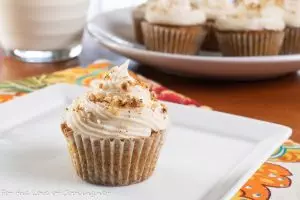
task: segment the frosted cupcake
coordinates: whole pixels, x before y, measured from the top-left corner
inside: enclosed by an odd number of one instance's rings
[[[74,101],[67,109],[65,116],[65,120],[61,126],[63,132],[66,138],[73,164],[79,177],[88,182],[95,184],[108,185],[112,186],[127,185],[140,182],[150,177],[154,171],[161,147],[164,142],[168,120],[167,110],[165,106],[156,100],[149,91],[146,85],[132,78],[128,73],[127,67],[128,63],[126,63],[121,66],[112,68],[107,74],[102,82],[100,82],[98,87],[86,93]]]
[[[219,47],[217,39],[215,34],[215,30],[214,26],[216,19],[217,19],[223,16],[234,12],[235,8],[234,4],[227,0],[212,0],[196,1],[194,0],[194,3],[200,8],[201,8],[205,9],[207,20],[207,24],[206,22],[208,32],[206,37],[201,48],[201,49],[209,51],[219,51]]]
[[[132,13],[133,24],[134,32],[135,37],[137,42],[141,44],[144,44],[141,23],[144,19],[145,18],[145,14],[146,4],[145,3],[140,5],[135,8],[134,9]]]
[[[257,4],[258,3],[241,4],[239,6],[234,14],[227,15],[217,19],[216,24],[216,33],[220,48],[224,56],[252,56],[275,55],[279,53],[283,42],[285,25],[283,17],[284,11],[279,5],[265,1],[265,3]]]
[[[283,45],[281,52],[283,54],[299,54],[300,52],[300,2],[298,1],[286,1],[287,3],[285,7],[285,20],[286,26],[285,33],[285,37]]]
[[[193,6],[190,0],[156,0],[148,3],[146,9],[145,21],[142,22],[142,29],[144,37],[144,42],[147,49],[160,52],[196,55],[207,33],[205,26],[206,18],[204,11]]]

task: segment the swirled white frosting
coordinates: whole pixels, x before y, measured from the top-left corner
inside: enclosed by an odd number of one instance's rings
[[[300,27],[300,10],[299,12],[295,12],[291,13],[292,12],[287,12],[285,15],[285,22],[288,27]]]
[[[232,13],[235,11],[235,7],[233,3],[232,3],[228,0],[201,0],[203,1],[197,0],[191,0],[193,4],[194,4],[201,9],[204,9],[208,20],[215,20],[220,17],[224,15]]]
[[[96,137],[115,136],[125,137],[144,136],[150,136],[153,131],[163,131],[167,128],[168,120],[166,107],[155,99],[147,88],[143,84],[131,77],[128,73],[128,62],[119,67],[115,67],[110,70],[103,80],[97,87],[75,100],[73,102],[67,109],[65,117],[65,120],[67,124],[74,132]]]
[[[148,22],[156,24],[172,25],[185,26],[202,24],[206,22],[206,18],[205,11],[200,9],[196,7],[188,0],[158,0],[152,1],[147,3],[145,18]]]
[[[284,14],[284,9],[274,4],[268,4],[264,6],[257,5],[251,4],[255,7],[249,7],[244,5],[240,5],[233,14],[226,15],[221,17],[216,20],[216,25],[217,29],[222,30],[268,30],[279,31],[285,29]]]
[[[285,10],[285,21],[287,26],[292,27],[300,27],[300,3],[298,0],[296,1],[286,1]]]

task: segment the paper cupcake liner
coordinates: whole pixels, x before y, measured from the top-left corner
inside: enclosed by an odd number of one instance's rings
[[[216,35],[214,26],[214,22],[212,21],[210,21],[206,23],[207,29],[208,32],[201,47],[201,50],[210,51],[220,51],[219,46]]]
[[[143,20],[143,18],[140,18],[133,16],[133,25],[135,38],[138,43],[143,44],[144,44],[144,42],[142,28],[141,24]]]
[[[225,56],[255,56],[274,55],[278,55],[280,51],[283,42],[284,36],[284,31],[271,31],[265,30],[263,31],[217,31],[216,34],[219,44],[220,49],[224,57]]]
[[[164,141],[165,132],[153,133],[150,137],[130,138],[94,138],[75,133],[63,123],[61,127],[67,141],[70,154],[74,166],[79,177],[88,182],[95,184],[114,186],[128,185],[140,182],[149,178],[152,174],[155,168],[159,155],[161,147]]]
[[[300,28],[294,27],[287,27],[285,30],[285,36],[282,48],[281,50],[281,54],[299,54],[300,52]]]
[[[144,44],[148,50],[157,51],[168,53],[188,54],[193,55],[197,54],[200,46],[202,44],[205,37],[207,33],[205,26],[189,26],[183,27],[158,25],[149,23],[150,22],[142,21],[142,29],[144,37]]]

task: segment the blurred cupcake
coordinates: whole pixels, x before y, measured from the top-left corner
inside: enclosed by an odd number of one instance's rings
[[[217,19],[216,24],[216,33],[220,49],[224,56],[252,56],[275,55],[279,54],[283,42],[285,25],[283,17],[283,8],[276,4],[266,0],[262,3],[250,3],[248,4],[244,3],[239,5],[236,12],[233,14],[227,15]]]
[[[147,5],[145,19],[142,23],[142,29],[144,37],[144,42],[147,49],[157,51],[168,53],[189,54],[193,55],[198,53],[199,48],[203,41],[207,33],[205,25],[206,19],[205,12],[193,6],[190,0],[156,0],[158,1],[149,2]]]
[[[144,19],[145,15],[146,3],[142,4],[133,9],[132,16],[133,22],[134,34],[137,42],[141,44],[144,44],[143,37],[142,29],[141,27],[141,23]]]
[[[234,4],[231,2],[227,0],[204,0],[199,2],[199,1],[194,0],[194,3],[200,8],[201,8],[205,9],[207,20],[207,24],[206,22],[208,32],[206,37],[201,48],[202,50],[211,51],[219,51],[219,47],[217,39],[215,34],[215,30],[214,25],[216,20],[220,17],[234,12],[235,8]]]
[[[161,147],[164,142],[168,120],[167,110],[165,106],[156,100],[149,91],[146,85],[136,80],[129,75],[127,70],[128,62],[121,66],[112,68],[107,74],[102,82],[100,82],[98,87],[76,99],[67,109],[64,122],[60,125],[66,138],[73,164],[79,177],[88,182],[96,184],[115,186],[132,184],[140,182],[150,177],[154,171]]]
[[[298,1],[287,1],[287,3],[285,7],[285,20],[286,26],[285,33],[285,37],[281,51],[281,54],[299,54],[300,52],[300,2]]]

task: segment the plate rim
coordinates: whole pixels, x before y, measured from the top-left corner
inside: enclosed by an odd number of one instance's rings
[[[235,169],[230,169],[230,173],[220,179],[222,182],[215,185],[218,189],[222,188],[222,196],[219,197],[222,199],[230,199],[243,185],[253,174],[272,154],[292,133],[292,129],[286,126],[281,125],[248,118],[229,114],[216,111],[212,111],[178,104],[170,103],[166,103],[169,105],[173,105],[182,110],[186,110],[192,112],[202,113],[203,116],[208,113],[213,116],[216,115],[222,115],[222,117],[230,117],[234,120],[250,120],[254,123],[260,123],[261,126],[271,126],[277,129],[278,127],[278,132],[270,134],[270,136],[260,140],[261,142],[255,146],[254,150],[241,161]],[[77,96],[79,92],[83,92],[88,89],[85,87],[76,85],[60,83],[46,87],[24,96],[18,98],[0,105],[0,110],[9,110],[13,108],[16,110],[13,112],[20,112],[19,108],[24,107],[20,102],[29,101],[37,96],[48,97],[49,91],[59,93],[62,97],[61,101],[65,103]],[[235,171],[239,171],[239,175],[235,178],[233,183],[229,186],[225,187],[223,181],[227,184],[228,180]],[[16,125],[10,123],[11,127],[6,127],[1,130],[2,122],[0,128],[0,136],[5,136],[5,131],[14,127],[19,124],[17,121]],[[213,193],[209,193],[204,197],[207,199],[216,199]],[[9,117],[0,117],[0,121],[7,118],[6,123],[9,119]],[[32,120],[32,113],[31,118],[23,121],[20,123]],[[38,109],[31,111],[36,114]],[[257,154],[256,150],[260,152],[259,156],[255,155]],[[261,156],[261,148],[265,149],[264,150]],[[22,106],[20,106],[14,107],[16,103]],[[279,128],[282,129],[282,133],[281,130],[279,132]],[[247,168],[244,170],[239,168]],[[33,117],[39,116],[37,114]],[[255,157],[254,161],[252,157]],[[37,112],[39,113],[42,111]]]

